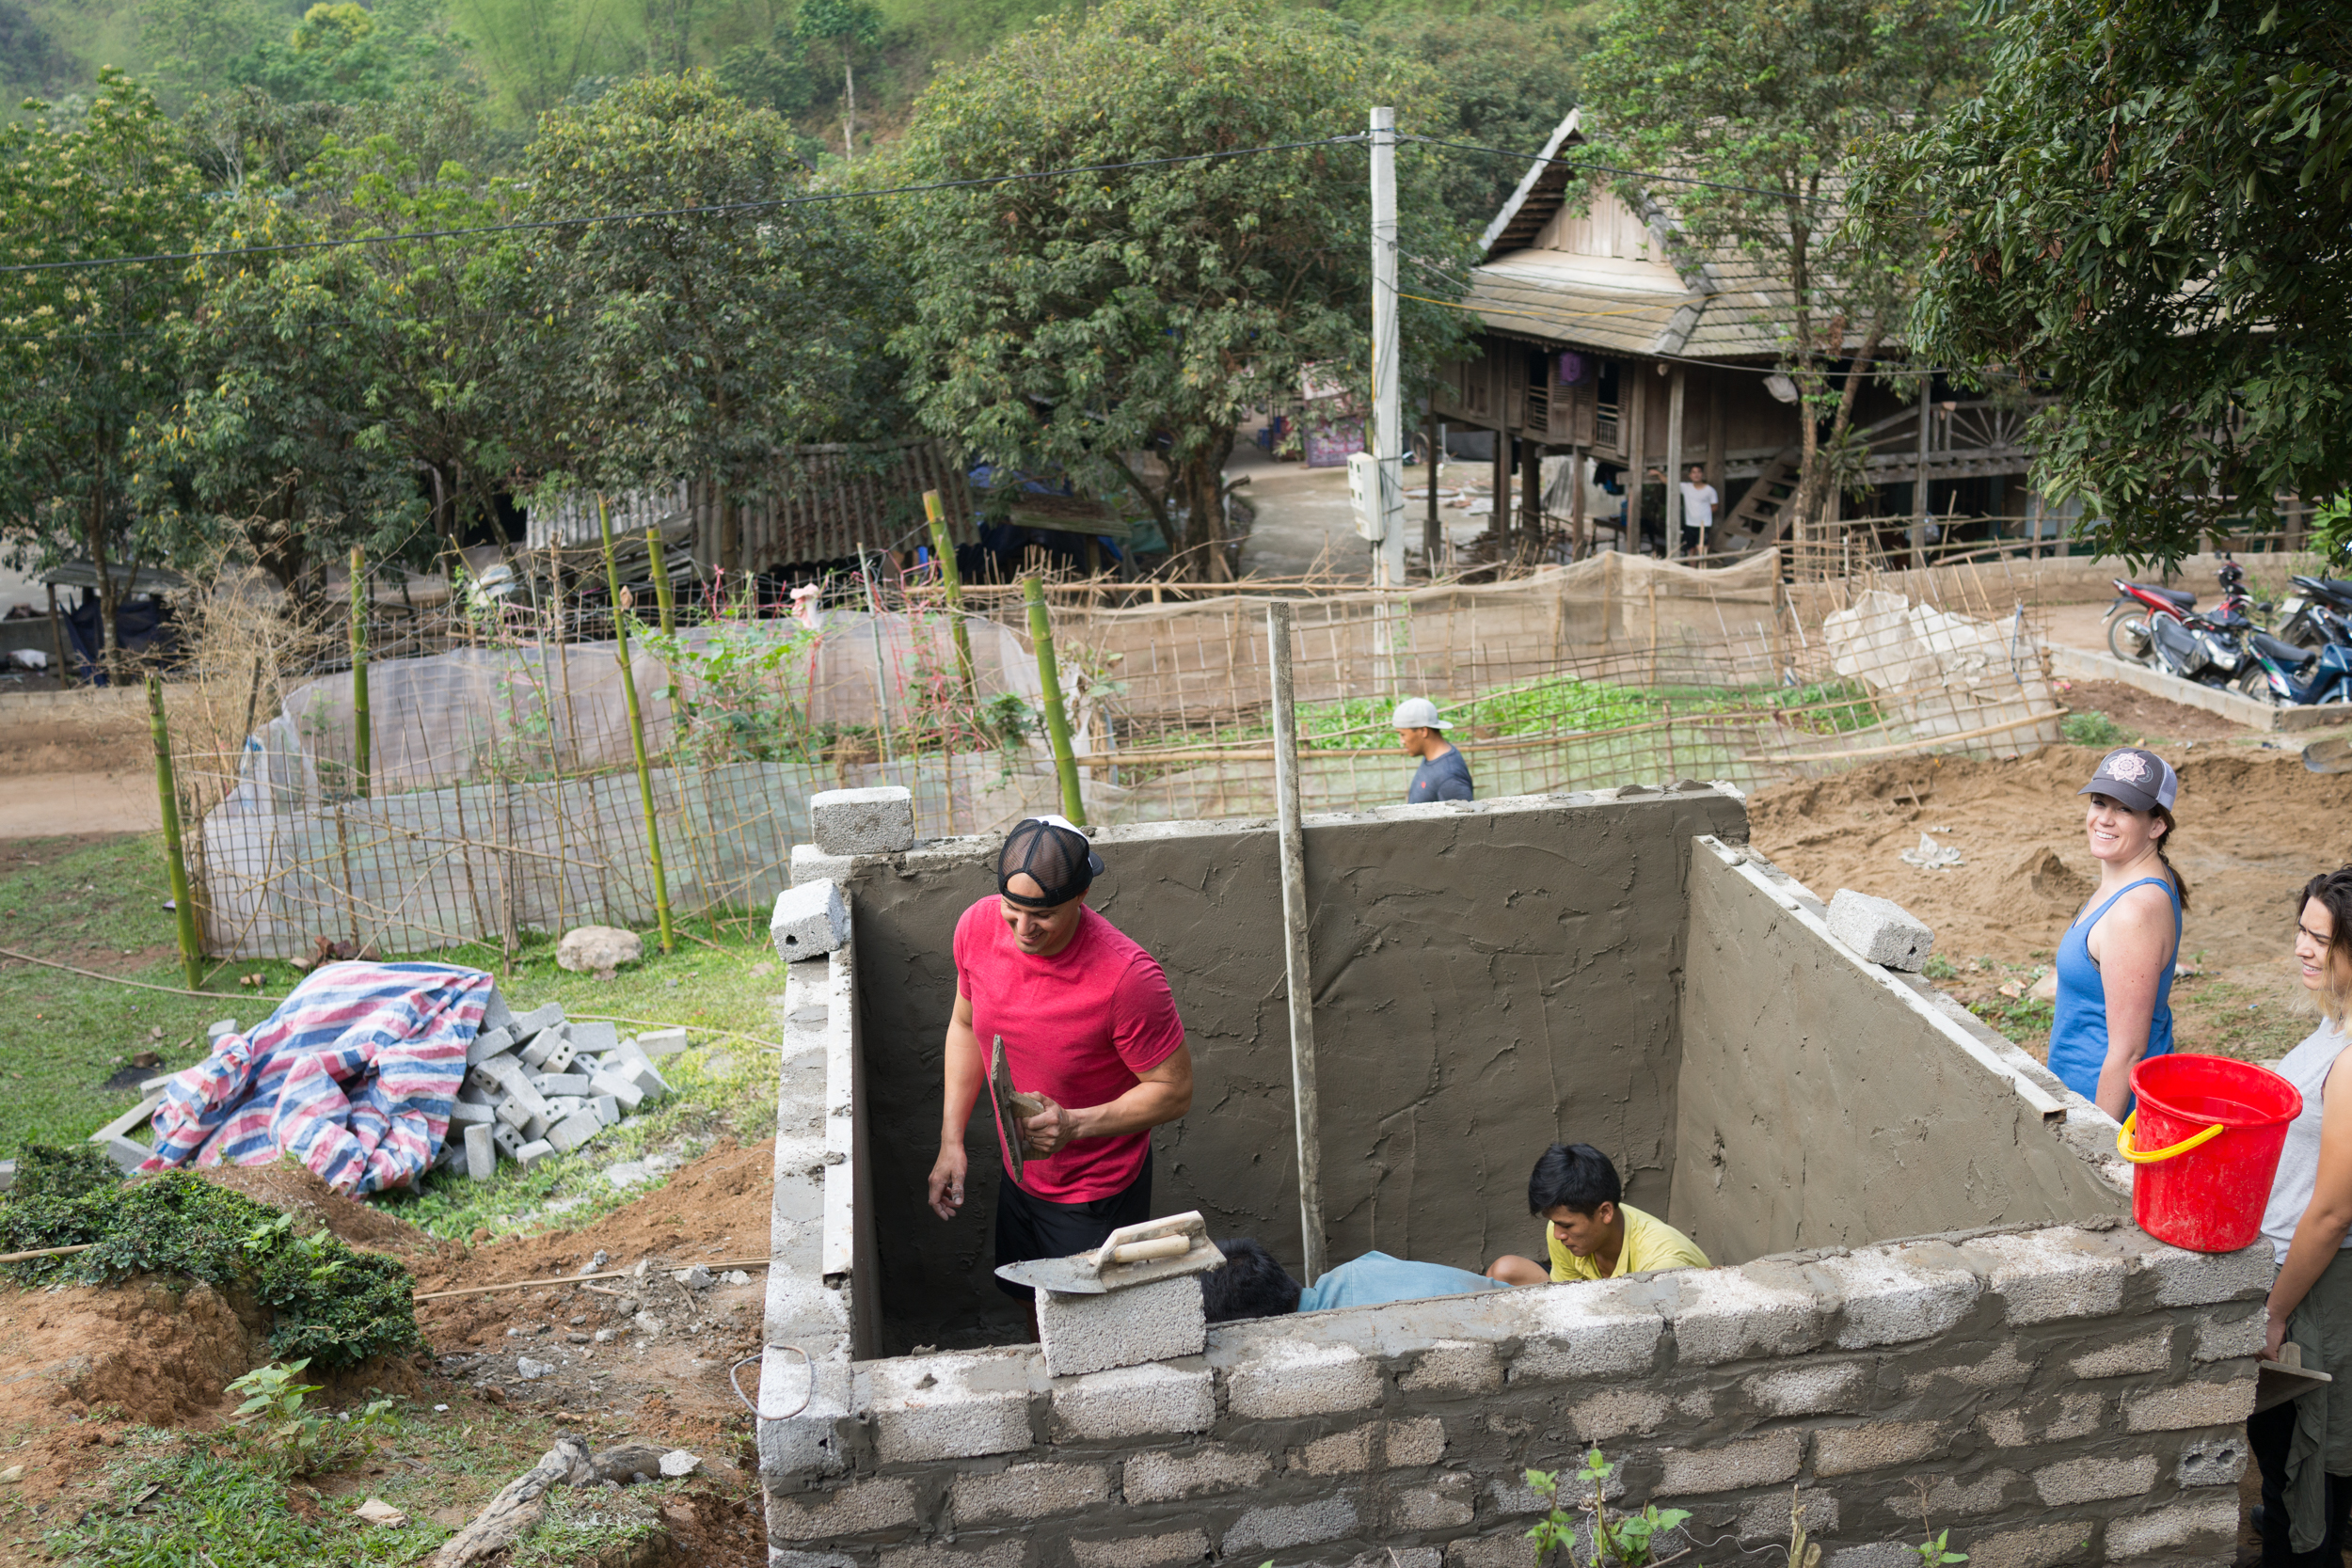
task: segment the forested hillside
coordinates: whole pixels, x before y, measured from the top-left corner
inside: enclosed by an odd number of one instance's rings
[[[730,94],[785,115],[807,139],[811,158],[845,152],[845,112],[855,101],[853,157],[897,136],[915,98],[941,66],[972,59],[1046,15],[1084,13],[1091,0],[0,0],[0,88],[11,112],[27,94],[55,99],[89,90],[101,67],[116,66],[151,85],[167,111],[180,114],[198,99],[258,87],[277,101],[382,102],[419,83],[448,83],[479,99],[488,124],[521,134],[548,108],[595,98],[629,76],[708,68]],[[1552,123],[1571,95],[1577,60],[1594,40],[1601,0],[1342,0],[1328,6],[1292,1],[1340,19],[1369,49],[1415,55],[1455,80],[1467,119],[1490,132]]]

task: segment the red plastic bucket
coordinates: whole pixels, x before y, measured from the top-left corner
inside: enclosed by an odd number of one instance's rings
[[[2283,1077],[2252,1064],[2216,1056],[2175,1053],[2146,1059],[2135,1068],[2130,1080],[2137,1103],[2118,1135],[2119,1152],[2137,1166],[2133,1217],[2141,1229],[2172,1245],[2202,1252],[2234,1252],[2257,1240],[2288,1127],[2303,1109],[2300,1092]]]

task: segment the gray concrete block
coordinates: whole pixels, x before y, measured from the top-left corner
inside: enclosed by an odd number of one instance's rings
[[[2128,1266],[2122,1258],[2077,1245],[2084,1234],[2068,1227],[2021,1234],[1980,1238],[1968,1243],[1963,1250],[1989,1258],[1988,1287],[2002,1305],[2007,1323],[2023,1325],[2073,1318],[2109,1316],[2121,1310]]]
[[[1443,1547],[1445,1568],[1525,1568],[1532,1549],[1523,1531],[1507,1531],[1499,1534],[1451,1541]]]
[[[599,1053],[615,1049],[619,1041],[618,1027],[612,1022],[603,1021],[574,1022],[567,1025],[568,1037],[579,1053]]]
[[[1904,1543],[1889,1541],[1843,1547],[1826,1558],[1827,1568],[1909,1568],[1919,1561],[1918,1554]]]
[[[1822,1429],[1815,1433],[1813,1468],[1816,1477],[1826,1478],[1915,1463],[1940,1453],[1948,1444],[1950,1432],[1935,1421],[1873,1423],[1857,1427]]]
[[[1568,1418],[1580,1443],[1599,1443],[1630,1433],[1647,1434],[1657,1430],[1669,1417],[1669,1406],[1662,1395],[1640,1388],[1611,1389],[1581,1401],[1569,1409]]]
[[[1755,1275],[1747,1269],[1686,1270],[1670,1276],[1679,1291],[1671,1313],[1678,1365],[1710,1365],[1750,1357],[1798,1355],[1821,1344],[1836,1298]]]
[[[485,999],[485,1011],[481,1028],[486,1031],[505,1029],[510,1026],[514,1017],[511,1007],[501,992],[494,986]]]
[[[557,1151],[568,1153],[594,1139],[604,1130],[605,1124],[591,1111],[580,1111],[571,1115],[548,1130],[546,1141]]]
[[[1345,1496],[1334,1496],[1305,1503],[1263,1507],[1247,1512],[1224,1531],[1221,1546],[1226,1556],[1244,1551],[1275,1550],[1339,1539],[1355,1531],[1359,1517],[1353,1498]]]
[[[1034,1354],[1023,1350],[953,1353],[928,1356],[909,1356],[871,1364],[863,1371],[868,1389],[876,1453],[886,1463],[900,1464],[1018,1452],[1033,1442],[1028,1412],[1028,1376]]]
[[[1806,1487],[1792,1497],[1778,1493],[1742,1504],[1735,1530],[1740,1541],[1789,1539],[1792,1503],[1802,1507],[1804,1527],[1811,1536],[1835,1538],[1839,1521],[1839,1502],[1835,1493]]]
[[[505,1053],[513,1045],[513,1037],[507,1030],[484,1028],[469,1043],[467,1060],[469,1068],[492,1056]]]
[[[1271,1471],[1272,1462],[1266,1454],[1258,1450],[1212,1445],[1193,1453],[1172,1454],[1163,1450],[1141,1450],[1126,1460],[1122,1472],[1122,1490],[1127,1501],[1135,1504],[1175,1501],[1193,1497],[1238,1490],[1261,1484]]]
[[[151,1157],[153,1149],[119,1133],[115,1133],[95,1141],[119,1167],[126,1173],[135,1170]]]
[[[564,1095],[548,1098],[546,1117],[551,1124],[567,1120],[589,1111],[586,1096]]]
[[[1740,1389],[1750,1404],[1763,1415],[1780,1417],[1859,1412],[1869,1394],[1869,1368],[1860,1363],[1816,1362],[1771,1371],[1748,1378]]]
[[[1422,1351],[1411,1368],[1399,1378],[1399,1387],[1406,1393],[1490,1392],[1501,1387],[1504,1372],[1496,1348],[1493,1344],[1462,1340],[1441,1340]]]
[[[1377,1422],[1369,1422],[1310,1443],[1300,1451],[1293,1468],[1309,1475],[1323,1476],[1364,1472],[1374,1465],[1374,1440],[1377,1434]]]
[[[588,1077],[583,1086],[584,1091],[614,1100],[624,1111],[636,1112],[645,1101],[645,1093],[633,1075],[600,1069]],[[632,1063],[644,1070],[650,1071],[650,1068],[641,1063]]]
[[[468,1178],[475,1181],[487,1181],[495,1178],[498,1151],[493,1132],[487,1124],[477,1123],[466,1127],[463,1136],[463,1148]]]
[[[1392,1531],[1422,1532],[1456,1528],[1470,1525],[1474,1519],[1475,1480],[1471,1475],[1457,1472],[1437,1478],[1431,1486],[1404,1489],[1395,1494],[1389,1509],[1388,1525]]]
[[[2266,1336],[2266,1314],[2261,1307],[2251,1306],[2241,1308],[2222,1308],[2200,1316],[2191,1353],[2192,1362],[2202,1363],[2258,1354]]]
[[[502,1121],[491,1125],[492,1139],[496,1148],[510,1160],[517,1160],[521,1149],[527,1141],[516,1129]]]
[[[1949,1475],[1938,1476],[1926,1485],[1925,1503],[1932,1517],[1984,1517],[2000,1511],[2010,1487],[2022,1484],[2025,1479],[2012,1469],[1998,1469],[1969,1478]],[[1917,1488],[1920,1478],[1908,1478],[1902,1495],[1886,1497],[1882,1505],[1883,1513],[1908,1523],[1918,1521],[1922,1497]]]
[[[2072,1360],[2070,1368],[2075,1377],[2088,1379],[2152,1372],[2163,1370],[2171,1364],[2171,1328],[2165,1324],[2145,1335],[2107,1345]]]
[[[2074,1390],[2023,1406],[1987,1412],[1977,1423],[1999,1449],[2015,1449],[2090,1435],[2104,1429],[2105,1398],[2093,1390]]]
[[[994,1474],[968,1474],[956,1477],[951,1491],[956,1527],[1003,1520],[1031,1521],[1106,1502],[1109,1496],[1109,1471],[1102,1465],[1031,1464],[1015,1465]]]
[[[972,1548],[943,1543],[882,1547],[879,1557],[880,1568],[1023,1568],[1025,1551],[1023,1541],[1008,1540]]]
[[[514,1160],[519,1165],[526,1168],[555,1152],[553,1146],[545,1139],[534,1139],[522,1144],[514,1150]]]
[[[514,1015],[505,1025],[516,1040],[525,1039],[540,1032],[564,1022],[564,1011],[560,1005],[549,1002],[527,1013]]]
[[[1955,1248],[1942,1243],[1865,1250],[1821,1262],[1818,1267],[1835,1280],[1844,1300],[1834,1341],[1842,1349],[1861,1349],[1931,1338],[1959,1325],[1981,1294],[1982,1283]]]
[[[2195,1549],[2224,1552],[2235,1538],[2239,1522],[2238,1504],[2233,1499],[2216,1498],[2165,1508],[2133,1517],[2112,1521],[2106,1527],[2105,1541],[2106,1554],[2110,1560],[2126,1560],[2169,1550]]]
[[[2153,1453],[2127,1457],[2091,1457],[2070,1460],[2044,1466],[2033,1472],[2034,1488],[2045,1505],[2056,1507],[2143,1494],[2158,1480],[2158,1461]]]
[[[453,1126],[469,1127],[474,1126],[487,1127],[497,1119],[492,1107],[485,1103],[471,1102],[461,1100],[453,1103],[450,1120]]]
[[[846,881],[853,869],[853,856],[826,854],[815,844],[792,845],[790,855],[790,880],[793,885],[814,880]]]
[[[2235,1484],[2242,1479],[2250,1452],[2243,1433],[2205,1436],[2191,1441],[2184,1447],[2175,1473],[2176,1483],[2185,1488]]]
[[[778,1547],[771,1544],[766,1568],[864,1568],[858,1560],[844,1553],[806,1551]]]
[[[775,952],[787,963],[822,957],[838,949],[848,941],[850,920],[841,883],[826,878],[797,884],[778,894],[771,911],[771,939]]]
[[[2250,1374],[2237,1380],[2187,1382],[2122,1401],[2126,1429],[2133,1433],[2176,1431],[2243,1423],[2252,1413],[2256,1381]]]
[[[1205,1348],[1206,1327],[1199,1278],[1185,1275],[1097,1294],[1038,1291],[1037,1318],[1048,1375],[1060,1377],[1198,1354]]]
[[[681,1053],[689,1048],[688,1031],[681,1027],[671,1027],[642,1032],[634,1037],[636,1048],[649,1058],[655,1059]]]
[[[1521,1348],[1507,1370],[1508,1382],[1553,1382],[1649,1371],[1664,1333],[1664,1318],[1655,1307],[1628,1301],[1624,1289],[1592,1283],[1561,1283],[1515,1292],[1511,1304],[1528,1314]]]
[[[1860,954],[1867,961],[1907,972],[1917,972],[1925,963],[1933,946],[1931,929],[1891,900],[1842,888],[1836,891],[1828,908],[1826,923],[1832,935]]]
[[[1177,1367],[1166,1364],[1147,1364],[1055,1381],[1051,1395],[1054,1417],[1072,1437],[1086,1440],[1108,1440],[1208,1431],[1217,1411],[1212,1372],[1205,1367]]]
[[[520,1049],[518,1056],[527,1067],[547,1073],[562,1073],[579,1054],[579,1049],[572,1037],[572,1025],[559,1024],[535,1034]]]
[[[2269,1243],[2265,1240],[2233,1254],[2202,1254],[2156,1243],[2139,1260],[2157,1279],[2156,1305],[2163,1307],[2200,1306],[2235,1300],[2256,1300],[2265,1296],[2277,1273]]]
[[[552,1121],[550,1115],[535,1114],[527,1117],[517,1129],[526,1142],[545,1140]]]
[[[811,834],[818,849],[827,855],[847,856],[902,852],[914,847],[915,834],[912,793],[902,786],[887,786],[823,791],[809,797]]]
[[[1067,1544],[1074,1568],[1156,1568],[1162,1564],[1203,1561],[1211,1556],[1205,1532],[1196,1528],[1145,1536],[1127,1536],[1097,1541],[1074,1540]]]
[[[1228,1406],[1234,1415],[1256,1419],[1278,1419],[1369,1408],[1378,1403],[1383,1389],[1379,1363],[1349,1346],[1278,1339],[1252,1346],[1248,1358],[1229,1368],[1225,1375]]]
[[[594,1098],[591,1102],[592,1107],[601,1122],[608,1127],[618,1125],[625,1114],[618,1100],[611,1095],[600,1095]]]
[[[208,1045],[216,1042],[222,1037],[239,1033],[238,1021],[233,1018],[225,1018],[206,1025],[205,1034]]]
[[[780,1545],[865,1534],[914,1525],[917,1516],[914,1485],[904,1478],[889,1477],[866,1480],[827,1491],[769,1496],[767,1514],[771,1543]]]
[[[1982,1563],[1985,1568],[2057,1568],[2057,1564],[2081,1560],[2092,1529],[2087,1521],[2042,1525],[1968,1538],[1966,1544],[1971,1568]],[[1915,1551],[1909,1554],[1913,1561],[1918,1560]]]
[[[584,1098],[592,1092],[589,1075],[548,1071],[536,1074],[533,1080],[533,1086],[551,1101],[560,1097]]]
[[[1662,1474],[1659,1489],[1661,1497],[1682,1497],[1783,1483],[1795,1476],[1803,1456],[1803,1434],[1793,1430],[1733,1441],[1707,1449],[1672,1449],[1661,1450]]]

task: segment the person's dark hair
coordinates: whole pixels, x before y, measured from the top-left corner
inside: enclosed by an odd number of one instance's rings
[[[1612,1163],[1597,1148],[1581,1144],[1549,1146],[1538,1159],[1530,1177],[1528,1194],[1530,1212],[1539,1216],[1562,1206],[1585,1216],[1594,1213],[1602,1202],[1622,1205],[1622,1182]]]
[[[2294,906],[2294,917],[2299,928],[2305,905],[2315,900],[2328,910],[2332,927],[2325,971],[2327,984],[2322,994],[2323,1009],[2331,1022],[2341,1022],[2352,999],[2352,864],[2314,877],[2305,884]]]
[[[2184,879],[2170,861],[2166,851],[2173,837],[2176,824],[2172,812],[2168,808],[2159,805],[2152,809],[2151,815],[2162,823],[2167,831],[2156,841],[2156,851],[2174,885],[2182,911],[2186,911],[2189,907],[2189,895]]]
[[[1290,1314],[1296,1312],[1303,1287],[1253,1238],[1240,1238],[1216,1243],[1226,1260],[1223,1266],[1199,1275],[1205,1319],[1213,1323]]]

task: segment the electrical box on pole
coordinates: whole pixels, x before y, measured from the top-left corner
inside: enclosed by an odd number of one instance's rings
[[[1405,504],[1399,467],[1383,462],[1370,451],[1350,454],[1347,465],[1350,496],[1358,535],[1375,545],[1385,546],[1391,538],[1402,542]]]

